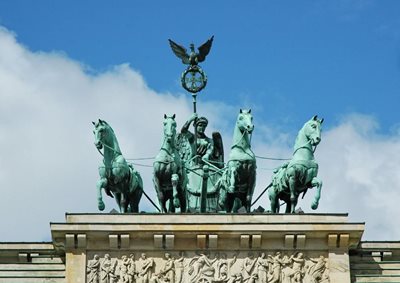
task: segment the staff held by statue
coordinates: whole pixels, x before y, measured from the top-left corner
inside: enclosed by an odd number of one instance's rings
[[[207,76],[198,63],[203,62],[210,51],[213,40],[213,36],[199,47],[197,53],[195,50],[194,43],[190,44],[190,53],[182,46],[169,39],[170,46],[175,55],[182,60],[182,63],[189,66],[183,71],[181,77],[181,83],[183,88],[192,94],[193,102],[193,113],[197,114],[197,93],[204,89],[207,83]],[[205,213],[206,209],[207,181],[208,176],[206,168],[203,173],[203,182],[201,192],[201,200],[200,211]],[[195,162],[198,163],[197,148],[197,127],[195,126],[194,129],[194,135],[193,150],[195,154]],[[194,121],[194,125],[197,124],[197,117]]]
[[[197,112],[197,93],[204,89],[207,83],[207,76],[198,63],[205,61],[206,56],[209,54],[212,44],[214,36],[213,36],[199,47],[197,53],[195,50],[194,43],[190,44],[190,53],[187,52],[186,48],[176,43],[170,39],[169,40],[170,45],[175,55],[182,60],[182,63],[189,66],[183,71],[181,77],[181,83],[183,88],[192,94],[193,102],[193,113],[196,114]],[[197,152],[197,139],[196,141],[197,131],[195,126],[195,133],[194,152]]]

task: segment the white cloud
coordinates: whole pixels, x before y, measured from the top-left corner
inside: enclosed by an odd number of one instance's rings
[[[321,167],[321,176],[325,181],[326,194],[324,200],[326,211],[349,211],[351,219],[362,222],[366,221],[366,232],[364,236],[369,239],[378,240],[398,239],[400,232],[400,227],[393,222],[393,218],[400,214],[400,207],[398,203],[400,199],[400,174],[400,156],[396,153],[400,152],[400,136],[385,136],[377,134],[378,124],[374,118],[361,115],[348,116],[340,125],[326,133],[318,155]]]
[[[190,100],[181,95],[159,94],[149,88],[139,73],[133,70],[126,64],[118,66],[104,73],[94,75],[86,74],[84,66],[59,53],[42,53],[32,52],[19,44],[11,33],[3,28],[0,32],[0,129],[1,133],[0,138],[0,217],[3,228],[0,241],[39,240],[48,239],[50,235],[48,225],[50,221],[64,221],[64,212],[97,212],[95,185],[98,178],[97,168],[102,159],[94,146],[93,129],[92,121],[100,118],[109,122],[116,132],[122,151],[127,158],[154,156],[159,149],[161,138],[161,127],[164,113],[176,113],[179,124],[191,114]],[[154,198],[154,191],[151,184],[151,168],[136,168],[142,173],[146,191]],[[106,197],[106,212],[116,207],[114,200]],[[151,209],[149,202],[143,199],[141,209]],[[216,117],[215,111],[208,111],[210,117]]]
[[[14,35],[5,29],[0,29],[0,223],[4,228],[0,236],[0,241],[33,241],[48,240],[50,236],[49,223],[63,221],[65,212],[97,212],[95,186],[98,177],[97,168],[102,159],[93,145],[92,121],[100,118],[109,122],[116,132],[122,151],[127,158],[155,156],[160,146],[163,114],[177,113],[178,128],[192,112],[191,98],[180,94],[157,93],[150,88],[139,73],[126,64],[116,66],[106,72],[94,75],[88,74],[85,66],[61,53],[32,52],[18,43]],[[355,115],[349,116],[335,127],[323,133],[323,139],[316,153],[316,157],[320,164],[320,176],[324,183],[320,208],[317,212],[350,212],[351,221],[367,221],[367,236],[371,239],[393,239],[400,236],[400,228],[390,222],[390,216],[400,215],[398,186],[399,182],[400,159],[396,154],[400,148],[399,135],[388,137],[377,135],[377,122],[371,117]],[[253,143],[256,154],[264,156],[283,157],[291,156],[290,135],[275,130],[255,117],[256,127]],[[209,133],[215,129],[221,130],[227,152],[231,141],[234,119],[237,109],[222,102],[201,103],[201,112],[210,119]],[[264,170],[278,166],[282,162],[258,160],[258,174],[256,196],[270,181],[271,170]],[[145,190],[155,199],[151,179],[152,168],[136,167],[142,174],[145,184]],[[313,192],[309,191],[307,198],[298,203],[305,211],[310,212],[309,205]],[[107,212],[116,207],[113,200],[105,196]],[[142,210],[154,210],[143,196],[141,206]],[[269,202],[265,195],[258,203],[268,208]],[[137,163],[152,165],[150,161],[141,161]]]

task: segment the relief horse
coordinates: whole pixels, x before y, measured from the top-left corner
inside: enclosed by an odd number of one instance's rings
[[[127,163],[121,152],[118,142],[113,130],[107,122],[99,119],[98,122],[92,122],[95,127],[94,131],[95,141],[95,145],[103,157],[103,166],[99,166],[99,171],[100,179],[97,183],[97,187],[98,209],[103,212],[105,205],[102,199],[102,190],[103,188],[108,196],[115,197],[118,206],[121,213],[134,212],[139,212],[139,204],[143,191],[143,183],[140,174],[134,169],[132,165]],[[103,148],[103,154],[101,151]]]
[[[314,153],[317,146],[321,140],[321,125],[324,119],[319,119],[315,116],[306,122],[299,132],[295,142],[293,155],[291,160],[276,170],[270,185],[269,196],[272,213],[279,213],[279,199],[283,200],[286,204],[286,213],[294,213],[298,200],[298,198],[301,193],[305,194],[309,188],[318,187],[312,203],[311,208],[315,210],[318,206],[322,187],[322,181],[317,178],[318,170],[318,164],[314,158]]]
[[[227,163],[227,167],[222,175],[221,179],[218,181],[217,186],[220,186],[220,195],[219,204],[221,208],[225,208],[226,212],[236,212],[240,206],[244,206],[247,212],[250,212],[252,196],[254,191],[256,176],[256,162],[255,155],[251,148],[251,135],[254,129],[253,118],[251,114],[251,110],[243,110],[241,109],[236,121],[233,138],[233,142]]]
[[[176,126],[175,115],[169,117],[164,114],[163,131],[163,139],[160,151],[156,157],[153,166],[153,181],[161,207],[162,212],[175,212],[175,208],[180,207],[180,212],[186,212],[186,178],[185,171],[183,167],[183,163],[180,156],[175,143],[176,139]],[[169,201],[168,209],[167,206],[167,201]]]

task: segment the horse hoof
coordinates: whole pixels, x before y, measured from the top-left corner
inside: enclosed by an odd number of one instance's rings
[[[312,203],[311,207],[314,211],[315,210],[318,208],[318,203]]]
[[[174,206],[175,208],[179,208],[180,207],[180,203],[179,199],[175,198],[174,201]]]
[[[98,203],[98,208],[101,212],[102,211],[106,208],[105,207],[104,201],[103,203],[102,201]]]

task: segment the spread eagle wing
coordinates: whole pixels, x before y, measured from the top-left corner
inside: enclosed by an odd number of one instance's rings
[[[213,132],[212,135],[212,137],[214,145],[214,150],[212,156],[212,161],[216,161],[214,165],[218,167],[219,168],[223,168],[224,166],[224,154],[222,138],[220,133],[218,132]]]
[[[197,57],[198,61],[199,62],[203,62],[208,54],[209,54],[212,44],[214,36],[213,36],[202,45],[198,48],[199,52]]]
[[[170,39],[169,38],[169,42],[172,50],[177,57],[181,59],[184,64],[190,64],[189,56],[187,53],[187,49],[182,46],[176,43]]]

